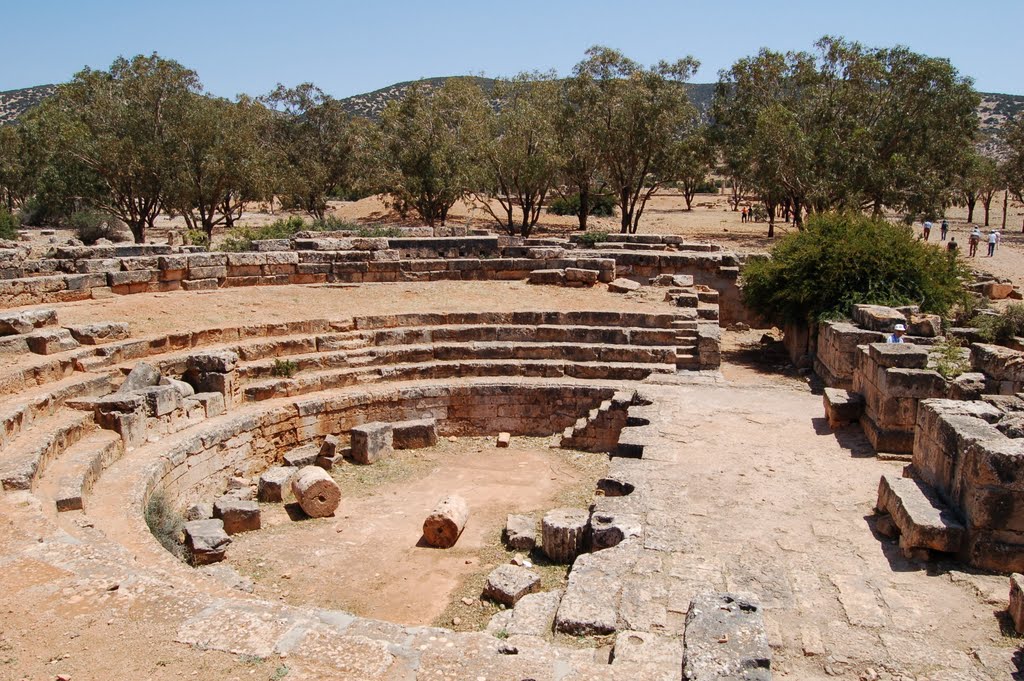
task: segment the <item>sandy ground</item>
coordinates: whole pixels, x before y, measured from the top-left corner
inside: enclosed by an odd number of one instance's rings
[[[491,554],[500,550],[500,538],[508,513],[523,513],[537,516],[563,502],[567,495],[589,500],[595,477],[607,459],[604,455],[568,452],[556,449],[558,439],[515,438],[508,448],[495,448],[494,438],[462,438],[452,442],[443,437],[436,447],[401,451],[369,467],[344,463],[331,473],[343,489],[343,500],[333,518],[309,519],[282,504],[262,504],[262,530],[234,536],[231,565],[255,581],[257,596],[301,605],[310,603],[396,623],[430,625],[462,595],[460,587],[469,575],[486,573],[496,567]],[[455,547],[448,550],[435,549],[422,542],[422,523],[436,503],[450,493],[465,498],[472,514]]]

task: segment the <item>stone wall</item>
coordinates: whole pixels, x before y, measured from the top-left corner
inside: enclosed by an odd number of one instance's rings
[[[853,385],[853,375],[858,353],[858,346],[885,341],[885,333],[863,329],[847,322],[821,322],[818,327],[816,350],[813,361],[814,371],[828,387],[835,387],[850,390]]]
[[[170,446],[147,481],[144,503],[158,490],[175,506],[182,507],[208,497],[225,486],[227,478],[239,472],[248,477],[277,462],[283,452],[331,434],[345,433],[358,425],[372,421],[394,422],[428,418],[435,419],[439,435],[476,436],[505,431],[522,436],[546,436],[563,430],[592,408],[614,395],[615,388],[604,386],[560,385],[533,385],[488,383],[471,385],[437,385],[420,387],[386,388],[302,400],[256,412],[245,413],[190,430],[186,438]]]
[[[964,520],[965,536],[960,548],[960,558],[975,567],[1006,572],[1024,570],[1024,439],[1011,439],[1003,431],[1017,434],[1007,427],[1014,420],[1019,419],[986,402],[928,399],[920,404],[913,450],[913,476],[930,487]],[[1024,401],[1014,398],[1012,409],[1024,409]]]

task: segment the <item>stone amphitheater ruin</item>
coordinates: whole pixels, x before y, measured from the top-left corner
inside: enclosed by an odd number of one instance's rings
[[[950,383],[928,367],[935,324],[912,309],[858,310],[857,324],[824,323],[811,339],[786,338],[796,360],[811,347],[826,401],[801,378],[774,375],[725,347],[751,319],[739,296],[740,257],[716,247],[667,236],[624,236],[591,246],[574,239],[521,240],[450,233],[379,239],[320,234],[256,243],[255,253],[209,253],[178,245],[56,246],[41,260],[17,246],[0,249],[0,420],[0,575],[0,678],[536,679],[997,679],[1013,673],[1021,598],[998,571],[1024,570],[1022,431],[1024,359],[1018,350],[973,344],[974,373]],[[520,457],[519,440],[542,443],[604,466],[602,474],[582,481],[590,502],[571,508],[506,504],[505,548],[459,549],[469,533],[486,534],[472,504],[454,497],[433,510],[452,549],[416,545],[424,519],[442,496],[470,494],[472,484],[453,476],[426,506],[391,511],[406,535],[379,531],[384,501],[372,496],[356,507],[336,483],[338,471],[374,469],[406,450],[429,452],[453,441],[496,449],[486,457]],[[446,621],[376,618],[323,605],[383,593],[428,601]],[[279,578],[315,586],[300,598],[233,561],[233,551],[254,536],[281,530],[249,549],[280,568]],[[382,564],[389,542],[454,572],[447,589],[424,573],[401,577]],[[915,326],[916,344],[899,347],[876,343],[893,314]],[[152,530],[162,513],[188,520],[167,551]],[[347,572],[329,570],[324,551],[362,551]],[[547,474],[539,454],[524,473],[540,482]],[[268,529],[265,519],[287,507],[292,520]],[[287,543],[293,525],[316,544]],[[459,598],[458,585],[482,583],[474,597]]]

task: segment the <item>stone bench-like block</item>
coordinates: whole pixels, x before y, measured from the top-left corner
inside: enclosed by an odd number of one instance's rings
[[[880,480],[876,507],[878,511],[889,513],[893,521],[900,531],[900,546],[908,551],[915,549],[927,549],[951,553],[959,550],[964,537],[964,527],[958,518],[938,497],[930,487],[913,479],[883,475]]]
[[[408,449],[416,449],[430,447],[437,443],[436,421],[432,418],[399,422],[391,424],[392,430],[392,447],[397,450]]]
[[[266,470],[260,475],[257,490],[257,498],[259,502],[269,503],[282,502],[292,476],[296,473],[297,468],[290,466],[275,466]]]
[[[55,309],[44,309],[28,310],[16,312],[7,312],[0,314],[0,336],[22,334],[27,334],[38,328],[57,325],[57,314]]]
[[[310,443],[293,449],[287,452],[283,456],[283,461],[285,466],[295,468],[299,468],[307,466],[314,465],[319,454],[320,449],[315,443]]]
[[[483,595],[507,606],[514,606],[524,596],[538,589],[540,584],[540,577],[526,568],[507,564],[499,566],[489,574],[483,591]]]
[[[907,320],[905,314],[894,308],[877,305],[858,304],[853,307],[852,317],[857,324],[866,329],[877,331],[890,332],[895,324],[905,324]]]
[[[771,652],[768,642],[759,600],[753,594],[705,592],[697,595],[691,600],[686,618],[684,640],[683,679],[687,681],[716,681],[720,680],[767,681],[771,679]]]
[[[506,517],[505,540],[510,548],[519,551],[530,552],[536,545],[536,521],[532,516],[511,514]]]
[[[261,526],[260,508],[256,501],[241,500],[233,497],[223,497],[214,502],[214,517],[223,521],[224,531],[229,535],[250,531],[259,530]]]
[[[353,460],[361,464],[372,464],[380,459],[390,455],[393,449],[393,431],[390,423],[372,422],[352,428],[350,435],[351,439],[351,455]]]
[[[868,346],[869,357],[880,367],[889,368],[918,369],[926,369],[928,361],[928,351],[926,347],[904,343],[873,343]]]
[[[225,530],[223,521],[219,519],[208,519],[188,522],[184,524],[185,544],[192,565],[206,565],[224,560],[231,539]]]
[[[835,429],[846,426],[860,419],[864,406],[864,401],[861,395],[849,391],[832,388],[825,388],[823,398],[826,415],[830,428]]]

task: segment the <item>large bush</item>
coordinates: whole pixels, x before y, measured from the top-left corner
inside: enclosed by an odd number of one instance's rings
[[[100,239],[106,239],[114,242],[127,240],[127,226],[120,220],[98,211],[88,210],[82,210],[72,214],[68,221],[70,227],[74,229],[78,238],[86,245],[93,245]]]
[[[749,306],[773,321],[805,322],[828,317],[849,316],[853,304],[920,305],[922,311],[943,314],[964,296],[962,284],[966,271],[956,258],[939,249],[917,241],[908,228],[854,213],[812,215],[803,231],[788,235],[779,241],[773,249],[771,258],[749,262],[743,274],[743,298]]]
[[[280,219],[266,225],[251,227],[240,227],[232,229],[225,238],[219,250],[226,251],[253,251],[253,241],[277,239],[289,239],[299,232],[308,231],[351,231],[360,235],[364,232],[373,231],[359,225],[342,220],[333,216],[328,216],[324,219],[308,222],[299,216],[293,216]]]

